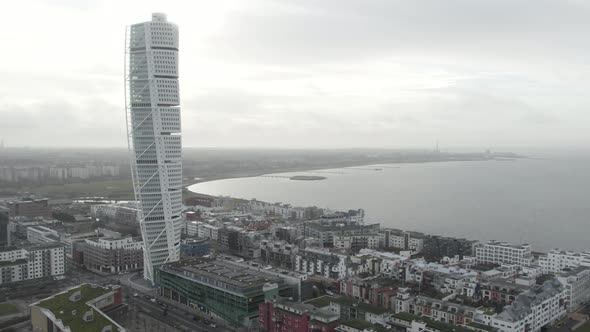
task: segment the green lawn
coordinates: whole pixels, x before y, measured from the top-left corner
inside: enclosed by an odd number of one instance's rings
[[[64,197],[70,197],[93,196],[106,197],[114,199],[133,199],[133,192],[131,179],[123,179],[119,180],[92,181],[85,183],[74,183],[59,185],[49,185],[38,187],[29,188],[30,191],[43,195],[47,195],[51,197],[61,196]]]
[[[3,316],[18,313],[19,311],[17,307],[13,304],[7,303],[0,303],[0,316]]]

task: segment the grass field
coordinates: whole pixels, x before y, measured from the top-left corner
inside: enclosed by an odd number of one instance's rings
[[[91,181],[86,183],[75,183],[59,185],[49,185],[30,188],[29,191],[34,192],[40,195],[46,195],[52,197],[66,197],[97,196],[106,197],[114,199],[133,199],[133,192],[131,179],[124,179],[122,180]]]
[[[14,305],[9,303],[0,303],[0,316],[3,316],[17,313],[19,312],[18,308]]]

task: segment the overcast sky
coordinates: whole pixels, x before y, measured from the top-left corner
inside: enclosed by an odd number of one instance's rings
[[[148,1],[20,0],[5,4],[0,25],[1,56],[0,67],[0,135],[8,146],[126,146],[123,88],[124,34],[126,25],[149,20],[153,11],[165,12],[180,28],[180,86],[184,146],[216,147],[431,147],[437,139],[446,147],[583,146],[590,140],[590,1],[580,0],[442,0],[334,0]]]

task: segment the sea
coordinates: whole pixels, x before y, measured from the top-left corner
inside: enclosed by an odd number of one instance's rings
[[[316,206],[334,210],[365,209],[365,223],[380,223],[382,227],[389,227],[440,235],[458,237],[482,241],[497,240],[515,243],[530,243],[535,251],[546,251],[556,248],[580,251],[590,249],[590,152],[568,151],[541,152],[537,151],[522,159],[389,164],[370,165],[309,171],[269,174],[254,177],[234,178],[199,183],[188,187],[191,192],[247,199],[255,198],[262,201],[288,203],[294,206]],[[289,180],[294,175],[323,176],[327,179],[313,181]]]

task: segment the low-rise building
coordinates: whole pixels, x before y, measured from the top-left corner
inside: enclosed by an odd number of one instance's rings
[[[224,320],[229,324],[235,326],[249,326],[258,324],[259,306],[265,300],[263,286],[268,283],[277,285],[277,295],[283,297],[291,297],[294,289],[282,279],[261,269],[255,270],[225,259],[196,258],[191,260],[187,260],[163,265],[156,273],[156,278],[160,295]]]
[[[343,223],[321,222],[317,221],[315,222],[306,222],[304,225],[304,236],[320,239],[323,244],[327,246],[332,246],[334,242],[334,236],[341,235],[355,235],[374,234],[378,232],[380,228],[380,224],[360,225],[353,223],[349,224]]]
[[[260,243],[261,257],[264,262],[271,265],[287,269],[293,269],[294,265],[295,255],[298,253],[299,249],[296,245],[288,243],[284,241],[277,241],[261,240]]]
[[[30,305],[31,321],[33,331],[45,332],[53,332],[57,331],[70,332],[123,332],[126,330],[103,312],[105,310],[120,305],[122,302],[121,287],[117,286],[102,287],[97,285],[83,284],[46,298]]]
[[[27,240],[31,243],[41,243],[56,242],[60,240],[60,236],[57,231],[44,226],[38,225],[34,225],[36,226],[31,226],[27,227]]]

